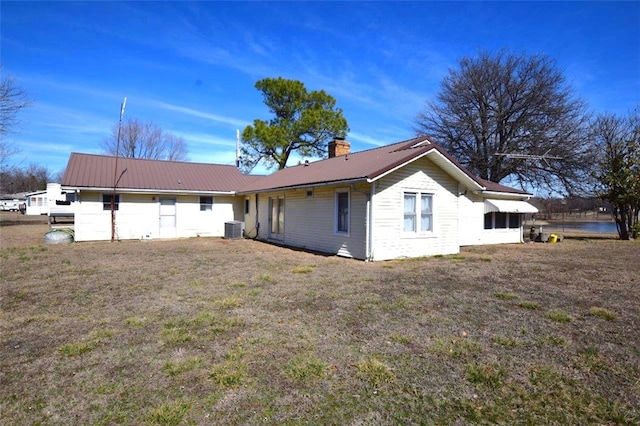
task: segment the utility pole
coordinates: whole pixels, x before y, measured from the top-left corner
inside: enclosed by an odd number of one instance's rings
[[[125,96],[121,106],[118,127],[115,163],[114,176],[113,185],[113,189],[110,208],[111,212],[111,242],[114,242],[115,238],[115,208],[116,190],[118,179],[118,166],[119,144],[120,137],[121,131],[121,127],[122,119],[124,114],[126,103],[126,98]]]

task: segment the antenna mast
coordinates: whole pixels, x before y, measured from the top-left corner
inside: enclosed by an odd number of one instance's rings
[[[125,96],[121,106],[118,127],[117,140],[116,144],[115,163],[114,175],[113,186],[113,190],[110,207],[111,211],[111,242],[114,242],[115,238],[115,206],[116,190],[118,179],[117,175],[118,169],[119,142],[120,139],[122,119],[124,114],[126,103],[126,98]]]
[[[553,160],[551,159],[562,160],[564,157],[552,156],[548,155],[550,150],[547,150],[544,154],[540,155],[527,154],[505,153],[495,153],[494,156],[503,156],[508,158],[519,159],[525,159],[542,160],[548,165],[546,166],[552,167],[547,160]]]
[[[240,166],[240,133],[238,128],[236,131],[236,167],[239,168]]]

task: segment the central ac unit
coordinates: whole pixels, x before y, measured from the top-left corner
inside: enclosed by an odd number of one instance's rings
[[[239,239],[243,238],[243,234],[245,223],[240,221],[230,221],[225,223],[225,228],[224,239]]]

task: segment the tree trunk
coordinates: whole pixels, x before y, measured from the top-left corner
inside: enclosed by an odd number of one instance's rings
[[[628,240],[630,239],[627,216],[626,206],[622,206],[620,207],[615,207],[614,210],[616,224],[618,229],[618,233],[621,240]]]

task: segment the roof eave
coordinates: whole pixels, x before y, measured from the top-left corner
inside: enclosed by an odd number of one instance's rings
[[[354,183],[362,182],[366,182],[370,183],[369,179],[365,177],[358,177],[360,178],[355,178],[339,180],[316,182],[311,182],[300,184],[287,186],[273,187],[266,188],[253,190],[242,191],[238,191],[236,195],[244,195],[260,193],[273,192],[280,191],[293,190],[307,188],[330,186],[348,185]]]
[[[413,162],[424,157],[429,157],[437,166],[441,168],[456,180],[472,190],[477,191],[485,190],[485,187],[481,185],[474,179],[466,173],[434,147],[429,150],[399,163],[390,168],[380,172],[376,172],[372,178],[368,179],[369,183],[376,181]]]
[[[143,194],[158,194],[179,195],[183,195],[187,194],[191,195],[195,194],[218,195],[236,195],[236,191],[204,190],[182,190],[160,189],[125,188],[116,188],[116,193]],[[92,187],[74,186],[68,185],[70,186],[62,186],[62,189],[68,191],[75,191],[80,192],[84,191],[101,192],[114,192],[114,187]]]

